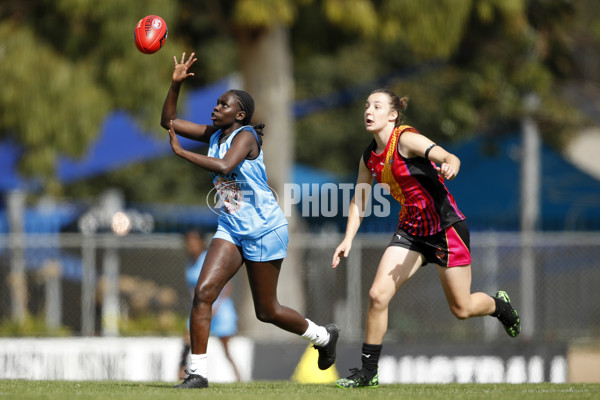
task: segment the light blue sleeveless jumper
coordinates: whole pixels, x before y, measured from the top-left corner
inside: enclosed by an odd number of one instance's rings
[[[273,230],[288,223],[271,190],[268,186],[262,148],[260,148],[259,155],[256,159],[245,159],[240,163],[227,175],[211,173],[215,189],[218,196],[218,204],[215,208],[219,213],[218,224],[232,235],[241,239],[261,237]],[[225,142],[219,145],[219,139],[223,132],[219,130],[211,136],[207,156],[222,159],[231,146],[233,140],[237,134],[244,130],[250,131],[258,142],[258,135],[252,126],[243,126],[232,133]]]

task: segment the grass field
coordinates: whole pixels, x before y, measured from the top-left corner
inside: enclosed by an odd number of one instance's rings
[[[404,384],[382,385],[377,388],[352,390],[336,388],[332,385],[300,384],[284,381],[240,383],[232,384],[212,384],[210,388],[198,390],[174,390],[169,383],[107,382],[27,381],[21,380],[0,380],[0,399],[34,399],[57,400],[83,399],[164,400],[206,399],[239,400],[279,400],[296,399],[300,400],[337,399],[351,400],[356,399],[399,399],[403,400],[422,399],[436,400],[457,399],[482,400],[509,399],[521,400],[538,399],[548,400],[569,399],[600,399],[600,384],[418,384]]]

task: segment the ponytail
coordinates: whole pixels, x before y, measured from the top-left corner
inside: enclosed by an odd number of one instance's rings
[[[405,96],[401,98],[395,93],[391,90],[381,88],[383,89],[377,89],[370,93],[372,94],[377,93],[381,93],[385,94],[389,97],[390,101],[390,105],[393,110],[397,111],[398,115],[395,121],[395,127],[402,125],[405,117],[403,113],[407,108],[409,99],[409,97]]]
[[[262,147],[264,132],[263,134],[263,130],[265,126],[265,124],[256,124],[258,125],[253,125],[253,127],[257,134],[259,139],[259,143]]]

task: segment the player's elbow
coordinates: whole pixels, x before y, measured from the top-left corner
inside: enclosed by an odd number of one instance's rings
[[[233,170],[235,166],[231,166],[227,164],[223,163],[220,163],[216,169],[215,172],[221,175],[229,175]]]
[[[172,120],[164,117],[161,117],[160,123],[161,127],[168,130],[169,128],[170,130],[170,121]]]

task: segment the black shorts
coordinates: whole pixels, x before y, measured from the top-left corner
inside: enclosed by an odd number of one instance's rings
[[[445,267],[465,266],[471,264],[470,243],[470,233],[466,222],[463,220],[455,223],[444,230],[433,235],[427,236],[414,236],[399,228],[394,235],[389,246],[397,246],[409,249],[420,253],[425,259],[424,265],[428,263],[433,263]]]

